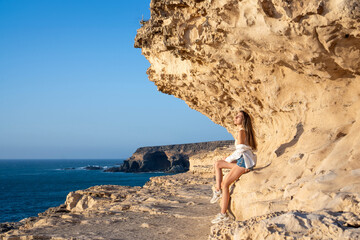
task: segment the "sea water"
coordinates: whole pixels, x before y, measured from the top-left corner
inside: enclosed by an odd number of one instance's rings
[[[135,186],[142,186],[153,176],[167,175],[164,173],[134,173],[112,172],[105,172],[102,170],[85,170],[85,166],[99,166],[105,168],[112,167],[122,163],[124,160],[68,160],[44,160],[0,160],[0,222],[7,222],[18,221],[24,218],[35,216],[39,213],[44,211],[50,207],[54,207],[64,203],[69,192],[81,189],[85,189],[97,185],[112,185]]]

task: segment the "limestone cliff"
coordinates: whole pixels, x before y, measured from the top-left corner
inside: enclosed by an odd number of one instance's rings
[[[147,72],[150,80],[156,84],[159,91],[182,99],[192,108],[209,117],[212,121],[225,127],[230,133],[234,134],[233,117],[238,108],[246,109],[254,120],[259,147],[258,152],[258,169],[240,179],[240,187],[235,187],[231,205],[237,219],[242,220],[261,215],[279,211],[301,210],[310,212],[326,209],[333,211],[349,211],[359,215],[360,189],[360,100],[360,4],[358,0],[301,0],[297,1],[279,0],[152,0],[150,5],[151,17],[138,31],[135,41],[135,47],[141,48],[143,54],[149,61],[151,65]]]

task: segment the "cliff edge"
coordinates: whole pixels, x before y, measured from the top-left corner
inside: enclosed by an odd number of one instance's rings
[[[212,121],[225,127],[230,133],[234,134],[233,117],[237,109],[245,109],[253,118],[259,145],[257,170],[243,176],[235,186],[231,201],[231,209],[237,220],[243,221],[268,214],[293,211],[304,211],[303,216],[320,211],[339,213],[346,212],[358,217],[360,213],[360,118],[360,3],[356,0],[302,0],[296,1],[274,0],[245,1],[222,0],[152,0],[150,6],[151,18],[138,30],[134,46],[140,48],[151,65],[147,71],[150,81],[154,82],[159,91],[182,99],[192,108],[209,117]],[[233,236],[235,230],[229,231],[229,236]],[[268,230],[277,234],[281,230]]]

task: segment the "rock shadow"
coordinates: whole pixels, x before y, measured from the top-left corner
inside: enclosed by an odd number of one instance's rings
[[[253,168],[254,169],[248,172],[248,173],[252,172],[257,173],[257,172],[262,170],[268,167],[273,163],[271,162],[269,163],[265,166],[261,167],[257,167]],[[246,174],[245,172],[244,174]]]
[[[276,156],[278,157],[282,155],[285,152],[286,148],[290,147],[296,144],[298,141],[301,135],[304,131],[303,125],[302,123],[298,123],[296,127],[297,131],[295,136],[294,137],[290,142],[283,144],[276,150],[275,151]]]

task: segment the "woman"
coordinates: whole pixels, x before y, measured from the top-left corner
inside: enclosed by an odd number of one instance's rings
[[[240,111],[234,118],[234,124],[238,127],[236,136],[235,140],[235,144],[236,150],[229,156],[226,159],[217,161],[214,165],[216,178],[216,185],[214,193],[213,191],[213,196],[210,202],[215,204],[222,197],[221,207],[221,211],[211,223],[216,223],[228,220],[229,218],[226,213],[228,206],[230,197],[229,190],[229,186],[243,174],[251,170],[255,166],[256,162],[256,155],[251,151],[256,149],[257,145],[255,140],[254,131],[252,125],[250,116],[244,111]],[[227,175],[223,181],[223,177],[222,170],[224,168],[231,169]]]

